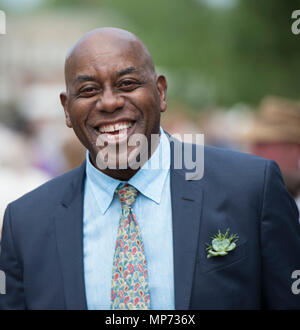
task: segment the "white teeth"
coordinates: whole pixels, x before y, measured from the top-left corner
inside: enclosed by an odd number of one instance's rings
[[[119,130],[130,128],[132,126],[132,122],[124,122],[120,123],[117,123],[113,125],[103,125],[99,127],[99,131],[102,133],[110,133]]]

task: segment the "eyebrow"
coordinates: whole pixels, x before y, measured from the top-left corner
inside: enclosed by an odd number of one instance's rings
[[[96,81],[96,78],[94,76],[86,75],[80,75],[76,77],[75,82],[79,82],[90,81]]]
[[[122,70],[117,73],[117,76],[120,77],[124,75],[129,74],[134,72],[138,72],[138,69],[135,67],[131,66],[131,67],[126,68]]]

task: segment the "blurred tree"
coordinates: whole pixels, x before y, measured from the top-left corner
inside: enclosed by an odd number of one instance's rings
[[[293,21],[291,15],[293,11],[300,8],[300,0],[281,1],[267,0],[262,1],[256,0],[244,0],[240,1],[233,14],[232,22],[235,27],[233,30],[232,68],[232,72],[231,89],[235,91],[230,98],[233,101],[238,98],[250,102],[256,102],[266,94],[274,94],[294,98],[299,98],[299,86],[297,81],[300,74],[300,64],[299,60],[300,48],[300,35],[296,35],[292,34],[291,27]]]

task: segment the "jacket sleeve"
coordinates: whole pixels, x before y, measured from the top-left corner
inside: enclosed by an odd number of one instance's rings
[[[261,242],[262,274],[262,289],[261,287],[263,305],[262,307],[270,309],[300,309],[300,294],[293,293],[292,288],[292,284],[297,280],[291,276],[295,270],[300,270],[300,234],[299,213],[295,202],[286,189],[278,165],[273,161],[267,161],[265,172],[265,177],[261,215]]]
[[[9,309],[25,309],[25,300],[24,295],[22,267],[16,251],[10,213],[11,211],[10,205],[8,206],[5,213],[4,217],[2,235],[0,258],[0,269],[4,272],[6,281],[6,293],[1,295],[0,296],[0,310]]]

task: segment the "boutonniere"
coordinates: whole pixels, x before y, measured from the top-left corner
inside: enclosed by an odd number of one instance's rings
[[[224,256],[228,254],[228,252],[229,252],[235,249],[237,240],[238,240],[238,236],[239,235],[235,234],[229,236],[229,230],[228,228],[224,234],[222,234],[219,229],[218,234],[217,234],[212,237],[212,241],[211,244],[206,243],[207,246],[206,251],[208,251],[207,258],[213,257],[216,256]]]

